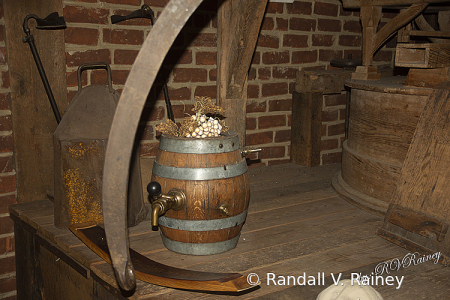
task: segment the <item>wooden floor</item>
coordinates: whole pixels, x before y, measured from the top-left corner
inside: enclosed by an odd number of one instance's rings
[[[202,271],[225,272],[239,272],[244,275],[256,273],[261,281],[260,286],[244,293],[235,295],[234,299],[315,299],[322,290],[333,283],[332,272],[336,278],[342,273],[341,279],[350,279],[353,274],[371,275],[378,264],[396,259],[402,260],[410,251],[399,247],[376,235],[376,230],[381,224],[382,218],[355,207],[339,197],[331,186],[331,178],[340,169],[340,165],[310,168],[291,164],[250,169],[251,197],[249,213],[238,244],[234,250],[222,254],[210,256],[192,256],[177,254],[165,249],[159,236],[159,232],[142,233],[142,228],[133,228],[130,233],[131,247],[159,262],[173,266]],[[449,299],[450,286],[449,269],[441,265],[430,261],[382,274],[384,276],[405,276],[399,289],[396,279],[390,284],[374,286],[385,299]],[[137,293],[140,299],[227,299],[231,294],[209,294],[170,289],[139,282]],[[311,280],[305,285],[294,285],[291,279],[289,285],[281,285],[280,276],[315,276],[315,282]],[[268,282],[267,277],[272,272],[277,280]],[[325,275],[324,283],[317,280],[318,273]]]
[[[253,289],[233,295],[232,299],[301,299],[314,300],[323,289],[333,284],[333,276],[342,280],[360,273],[371,276],[377,265],[397,259],[401,261],[411,252],[393,244],[375,234],[384,219],[355,207],[338,196],[331,186],[331,179],[340,169],[340,165],[310,168],[289,164],[267,167],[250,169],[251,197],[248,216],[236,248],[225,253],[209,256],[192,256],[177,254],[163,247],[159,231],[152,231],[148,220],[129,230],[130,243],[132,248],[158,262],[172,266],[201,271],[218,272],[238,272],[245,276],[253,272],[259,276],[261,284]],[[55,272],[60,272],[56,283],[47,287],[49,295],[67,295],[64,287],[74,283],[73,271],[66,275],[62,266],[71,267],[73,260],[84,266],[77,282],[83,282],[87,290],[86,295],[92,295],[92,281],[85,278],[96,278],[104,282],[112,292],[117,286],[112,267],[89,249],[67,229],[59,229],[54,226],[53,203],[48,200],[12,205],[9,210],[19,224],[26,223],[23,228],[30,232],[37,232],[42,256],[46,263],[42,267],[43,282],[53,283]],[[385,282],[375,287],[386,300],[423,299],[450,299],[449,269],[439,264],[429,261],[382,274],[385,279],[389,276],[404,276],[400,289],[395,279],[389,286]],[[211,294],[166,288],[146,283],[138,280],[136,292],[129,299],[230,299],[230,294]],[[16,256],[26,259],[27,239],[17,237]],[[306,284],[296,286],[292,280],[282,285],[282,276],[293,276],[303,284],[302,275],[307,277]],[[267,276],[275,276],[275,280],[267,281]],[[316,280],[319,273],[324,279]],[[54,252],[44,251],[44,246],[49,249]],[[114,297],[110,297],[94,299],[110,299]]]

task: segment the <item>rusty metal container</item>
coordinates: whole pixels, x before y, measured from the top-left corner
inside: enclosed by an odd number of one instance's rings
[[[98,224],[103,224],[102,203],[102,181],[106,147],[110,129],[120,94],[112,88],[111,73],[109,65],[106,63],[82,64],[78,70],[78,91],[70,103],[59,125],[54,133],[54,159],[55,177],[54,181],[55,225],[60,228],[67,228],[71,225],[92,221]],[[128,204],[128,226],[135,226],[147,216],[147,209],[144,203],[138,152],[136,148],[132,160],[129,179]],[[81,88],[81,71],[88,69],[97,69],[99,68],[106,69],[108,73],[108,86],[92,85]]]

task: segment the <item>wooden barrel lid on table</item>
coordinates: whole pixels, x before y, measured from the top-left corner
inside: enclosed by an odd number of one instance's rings
[[[197,255],[207,255],[221,253],[235,248],[239,238],[241,229],[246,218],[250,194],[246,162],[241,153],[239,138],[235,132],[217,137],[201,139],[162,136],[153,168],[152,181],[160,182],[163,193],[167,193],[171,188],[178,188],[185,191],[187,203],[185,208],[178,211],[170,210],[159,218],[159,225],[163,242],[168,249],[179,253]]]
[[[342,155],[342,169],[333,180],[333,185],[338,193],[348,201],[360,207],[379,215],[385,214],[391,200],[391,196],[394,190],[401,171],[401,167],[405,158],[419,119],[428,96],[432,90],[427,88],[409,87],[403,85],[406,77],[397,76],[383,78],[379,81],[348,80],[345,84],[351,88],[351,100],[349,117],[348,138],[343,144]]]

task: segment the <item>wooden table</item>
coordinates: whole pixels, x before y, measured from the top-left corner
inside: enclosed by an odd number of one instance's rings
[[[160,263],[200,271],[227,272],[239,272],[245,276],[250,273],[260,274],[261,285],[253,290],[235,295],[235,299],[301,299],[314,300],[322,290],[333,283],[330,273],[342,273],[342,278],[348,278],[352,272],[370,273],[378,263],[394,258],[401,258],[410,251],[399,247],[374,234],[384,219],[357,208],[339,197],[331,186],[332,177],[341,169],[339,164],[313,168],[290,164],[269,167],[253,168],[249,170],[251,197],[248,216],[237,247],[225,253],[209,256],[191,256],[174,253],[164,247],[158,232],[152,231],[148,219],[129,231],[130,243],[132,248]],[[112,268],[83,244],[68,230],[57,229],[53,224],[53,203],[47,200],[39,201],[10,206],[10,214],[15,223],[18,299],[126,299],[117,287]],[[429,262],[395,272],[394,275],[404,275],[405,279],[400,289],[390,286],[379,286],[375,288],[387,299],[447,299],[450,288],[448,281],[449,269]],[[132,299],[228,299],[230,294],[213,294],[171,289],[146,283],[138,280],[136,292],[127,298]],[[268,284],[266,276],[270,271],[278,275],[310,275],[317,276],[317,272],[325,272],[325,285],[293,286]]]

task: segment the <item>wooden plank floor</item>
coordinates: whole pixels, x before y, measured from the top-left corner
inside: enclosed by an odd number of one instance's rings
[[[333,284],[332,273],[336,278],[341,274],[340,280],[349,278],[355,274],[370,275],[378,265],[396,259],[402,260],[410,252],[387,241],[375,234],[383,219],[350,204],[338,196],[331,186],[331,178],[340,170],[340,165],[310,168],[291,164],[249,169],[251,196],[248,216],[236,248],[225,253],[209,256],[190,256],[171,252],[163,246],[159,231],[151,231],[150,218],[129,230],[130,243],[132,248],[158,262],[172,266],[202,271],[217,272],[239,272],[245,276],[253,272],[259,276],[261,284],[253,289],[239,294],[232,294],[234,299],[297,299],[314,300],[323,289]],[[91,276],[104,282],[113,289],[117,287],[112,267],[94,253],[68,230],[54,227],[53,203],[46,200],[14,205],[10,209],[12,215],[37,231],[42,241],[48,241],[86,268]],[[450,286],[449,269],[439,264],[429,261],[400,269],[384,275],[403,277],[401,288],[394,279],[393,285],[381,284],[374,286],[386,300],[421,299],[449,299]],[[195,292],[166,288],[146,283],[138,280],[136,293],[129,299],[229,299],[231,294]],[[305,276],[314,276],[316,280],[308,280],[302,286],[291,281],[283,285],[279,278],[290,276]],[[267,281],[268,274],[275,277],[277,281]],[[318,273],[323,274],[325,279],[317,280]]]
[[[237,299],[315,299],[321,290],[333,283],[332,272],[336,277],[342,272],[342,279],[350,279],[353,274],[370,275],[378,264],[395,259],[402,260],[410,251],[399,247],[374,234],[384,219],[355,207],[339,197],[331,186],[331,178],[340,169],[340,165],[310,168],[289,164],[270,167],[250,169],[251,198],[248,216],[237,247],[231,251],[213,256],[190,256],[175,253],[165,249],[157,232],[149,232],[138,227],[130,231],[131,247],[159,262],[173,266],[202,271],[227,272],[239,272],[244,275],[255,273],[260,277],[261,283],[259,287],[234,296]],[[399,289],[397,283],[374,286],[386,299],[448,299],[450,290],[449,270],[441,265],[429,262],[398,269],[382,276],[405,276]],[[212,294],[170,289],[151,285],[139,282],[138,293],[141,299],[227,299],[231,294]],[[284,284],[266,280],[269,273],[279,276],[313,276],[317,279],[304,285]],[[326,275],[322,281],[317,280],[318,273]]]

